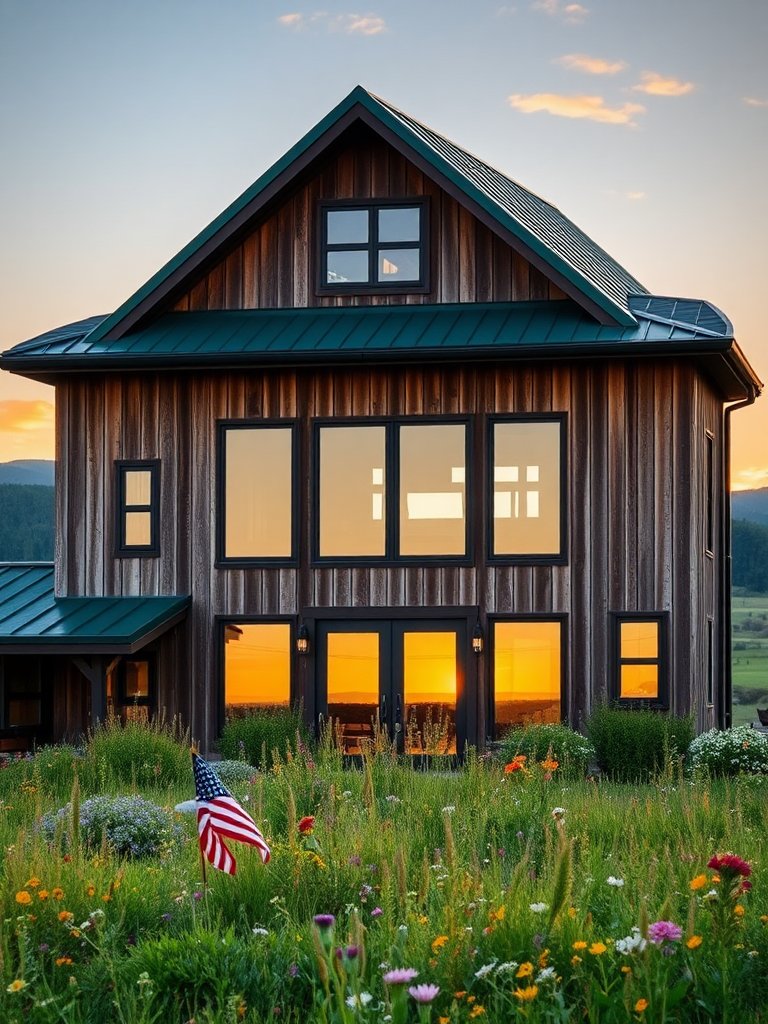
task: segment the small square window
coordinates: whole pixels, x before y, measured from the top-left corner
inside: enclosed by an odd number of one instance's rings
[[[656,705],[666,705],[665,681],[667,664],[665,649],[666,645],[666,617],[658,615],[631,614],[615,616],[615,695],[620,701],[633,702],[645,702]]]
[[[116,463],[116,557],[159,556],[159,522],[160,460]]]
[[[422,199],[396,201],[327,203],[320,205],[320,252],[318,290],[340,294],[347,292],[363,293],[396,289],[400,291],[427,291],[426,268],[427,202]]]

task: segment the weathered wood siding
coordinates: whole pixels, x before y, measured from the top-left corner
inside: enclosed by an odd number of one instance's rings
[[[675,711],[695,710],[700,727],[713,717],[705,707],[708,614],[719,627],[718,551],[705,555],[705,430],[715,435],[715,467],[721,460],[721,405],[708,384],[688,362],[648,361],[563,364],[349,369],[83,377],[60,384],[57,394],[58,456],[69,469],[57,481],[58,594],[113,595],[193,594],[193,605],[186,625],[160,648],[160,702],[172,713],[180,713],[206,742],[214,734],[218,689],[213,616],[296,614],[311,606],[366,607],[477,605],[485,613],[565,613],[568,617],[567,707],[574,723],[608,692],[608,613],[625,611],[670,612],[672,703]],[[476,563],[473,567],[311,568],[309,564],[310,419],[317,417],[465,414],[474,418],[474,461],[479,468],[487,463],[485,414],[552,411],[568,413],[568,564],[555,566],[499,566],[486,564],[483,541],[484,515],[476,516]],[[217,419],[301,417],[301,563],[299,568],[215,568],[216,423]],[[161,459],[161,555],[157,558],[114,558],[114,459]],[[480,660],[481,679],[489,678],[488,656]],[[478,492],[475,507],[484,512],[485,497]]]
[[[475,302],[565,298],[561,290],[405,158],[381,140],[371,136],[338,153],[206,272],[171,305],[177,310],[204,310],[454,302]],[[412,198],[427,195],[430,200],[430,293],[422,294],[316,296],[316,264],[317,202],[322,199]]]

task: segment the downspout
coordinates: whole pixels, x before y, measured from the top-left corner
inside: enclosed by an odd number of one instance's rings
[[[730,474],[731,468],[731,413],[751,405],[755,402],[758,392],[754,385],[748,384],[748,398],[725,408],[723,420],[723,489],[724,503],[722,529],[723,550],[726,557],[720,559],[721,573],[720,584],[723,628],[721,649],[723,653],[721,665],[724,685],[721,692],[721,706],[718,710],[719,728],[730,728],[732,724],[732,508]]]

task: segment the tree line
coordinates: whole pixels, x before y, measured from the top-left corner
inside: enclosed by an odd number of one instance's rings
[[[18,484],[0,484],[0,561],[52,561],[54,556],[54,488],[49,486]]]

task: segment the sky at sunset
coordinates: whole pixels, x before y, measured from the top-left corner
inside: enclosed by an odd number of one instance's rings
[[[768,381],[768,337],[761,312],[768,274],[766,167],[768,163],[768,2],[764,0],[518,0],[512,3],[402,0],[307,4],[300,0],[131,0],[0,0],[0,350],[59,325],[113,310],[358,83],[417,117],[553,202],[655,293],[709,299],[733,320],[738,341],[762,379]],[[0,372],[0,460],[53,457],[53,389]],[[733,469],[735,486],[768,486],[768,401],[767,397],[734,417]]]

